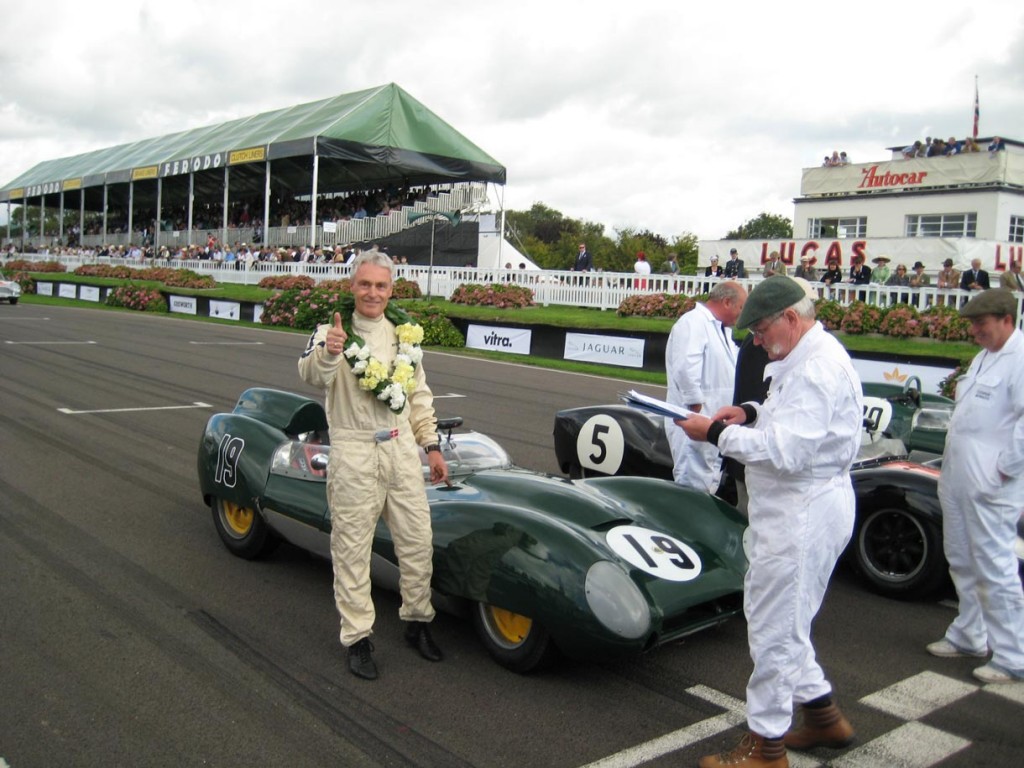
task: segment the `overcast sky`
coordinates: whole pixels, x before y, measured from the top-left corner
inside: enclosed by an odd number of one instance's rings
[[[0,186],[43,161],[395,82],[506,167],[505,209],[523,210],[539,201],[572,217],[603,223],[610,237],[618,227],[646,228],[669,238],[687,232],[711,240],[764,211],[792,218],[802,168],[818,165],[833,150],[846,150],[855,162],[888,159],[887,148],[930,135],[963,137],[971,131],[976,74],[980,91],[980,133],[1024,140],[1024,4],[1000,0],[968,3],[858,2],[692,3],[681,0],[618,3],[553,0],[409,2],[160,1],[84,3],[79,0],[0,0],[4,36],[0,69]]]

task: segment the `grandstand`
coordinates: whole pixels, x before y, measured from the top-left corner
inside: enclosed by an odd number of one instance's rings
[[[6,242],[26,251],[65,243],[89,247],[112,245],[184,246],[205,245],[211,234],[223,242],[324,245],[379,241],[429,219],[409,214],[428,212],[452,213],[478,210],[488,200],[487,185],[505,185],[505,168],[394,83],[374,88],[74,156],[43,161],[0,188],[0,204],[7,204]],[[12,230],[12,222],[27,221],[27,226]]]

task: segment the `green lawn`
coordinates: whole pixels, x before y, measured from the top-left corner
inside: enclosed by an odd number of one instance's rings
[[[515,309],[503,309],[455,304],[434,298],[430,302],[449,316],[485,322],[547,325],[585,330],[599,330],[615,332],[643,331],[669,333],[674,320],[665,318],[620,317],[612,311],[566,306],[539,306]],[[979,351],[976,345],[965,343],[937,342],[925,339],[906,340],[875,335],[865,336],[838,334],[838,338],[850,351],[871,352],[912,356],[934,356],[963,361],[969,360]],[[603,376],[611,375],[632,381],[665,385],[665,374],[569,361],[474,350],[445,348],[441,351]],[[136,281],[137,285],[163,290],[170,290],[179,295],[201,295],[219,300],[261,302],[275,292],[250,285],[224,284],[213,289],[169,289],[159,283],[148,281]],[[123,284],[122,280],[82,277],[66,273],[35,273],[36,280],[56,280],[106,286]],[[21,300],[32,303],[111,309],[103,305],[54,297],[24,295]],[[246,322],[174,315],[179,319],[239,325],[254,325]],[[404,304],[426,303],[424,299],[403,301]],[[308,333],[310,329],[297,329],[297,333]],[[119,308],[112,311],[133,311]]]

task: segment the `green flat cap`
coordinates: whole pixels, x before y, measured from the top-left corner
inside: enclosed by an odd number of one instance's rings
[[[806,296],[804,288],[794,280],[789,277],[781,275],[775,275],[766,279],[757,285],[748,296],[736,325],[738,329],[748,328],[762,319],[787,308],[797,303]]]
[[[994,288],[985,290],[971,298],[959,312],[962,317],[969,318],[987,315],[1005,316],[1009,315],[1016,319],[1017,313],[1017,301],[1012,292],[1004,288]]]

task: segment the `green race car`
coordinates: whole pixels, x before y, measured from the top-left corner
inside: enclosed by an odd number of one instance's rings
[[[426,486],[433,526],[435,605],[471,617],[484,646],[499,664],[522,673],[538,668],[560,651],[576,658],[607,658],[640,652],[723,622],[742,611],[742,589],[746,560],[742,544],[745,521],[734,508],[717,499],[650,478],[627,477],[575,480],[515,468],[504,449],[477,432],[454,433],[462,419],[441,420],[439,434],[453,486]],[[250,388],[241,395],[233,411],[210,417],[197,451],[200,490],[221,540],[231,552],[246,559],[266,556],[283,540],[328,558],[331,521],[326,499],[326,472],[330,448],[323,406],[307,397],[275,390]],[[380,521],[374,538],[372,572],[376,584],[397,589],[397,562],[388,528]]]

